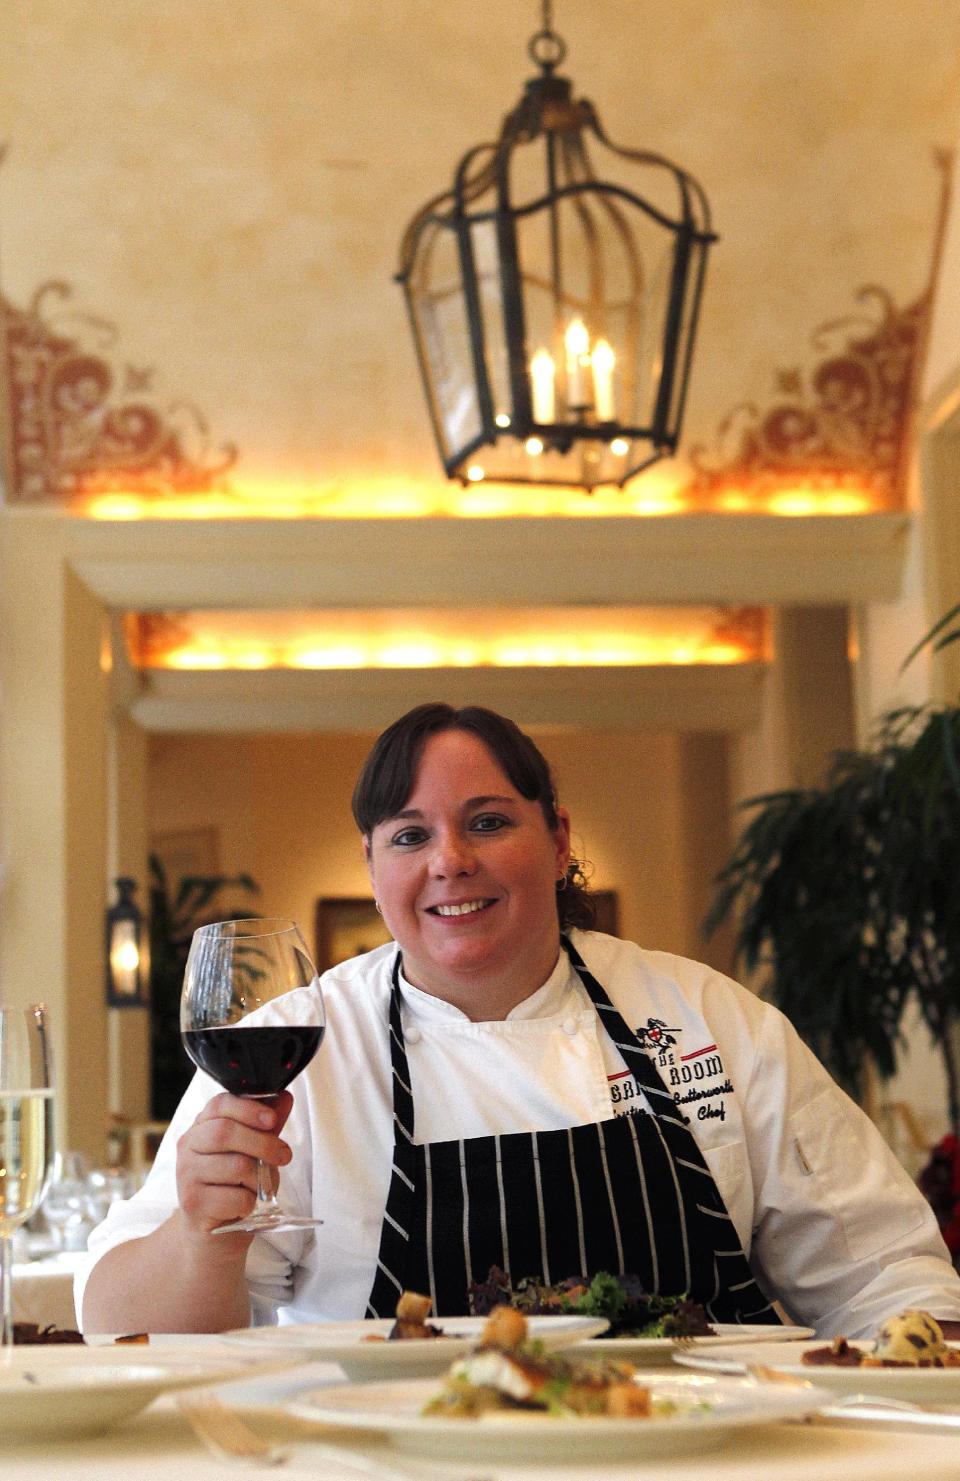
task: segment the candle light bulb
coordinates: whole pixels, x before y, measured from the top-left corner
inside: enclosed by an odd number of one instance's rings
[[[564,336],[566,356],[567,394],[568,409],[582,407],[585,402],[585,380],[584,371],[589,368],[589,336],[585,323],[580,319],[575,319],[568,326]]]
[[[542,424],[549,424],[555,420],[555,366],[552,357],[546,349],[541,347],[534,354],[530,363],[533,421]]]
[[[613,421],[615,417],[613,379],[616,357],[612,347],[606,339],[599,339],[596,344],[591,357],[594,391],[594,406],[597,420],[602,422]]]

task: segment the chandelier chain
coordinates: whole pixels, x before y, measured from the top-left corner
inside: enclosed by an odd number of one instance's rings
[[[528,44],[528,55],[542,70],[545,75],[550,75],[563,61],[567,52],[566,42],[553,30],[553,0],[541,0],[541,29],[533,35]]]

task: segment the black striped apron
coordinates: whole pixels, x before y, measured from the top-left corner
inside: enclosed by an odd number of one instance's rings
[[[778,1317],[756,1283],[714,1179],[683,1114],[635,1037],[567,938],[561,940],[606,1029],[648,1099],[651,1110],[557,1130],[513,1133],[415,1145],[414,1108],[401,1022],[400,953],[395,957],[389,1019],[394,1105],[394,1156],[375,1275],[366,1316],[392,1316],[401,1290],[429,1293],[436,1315],[466,1314],[470,1283],[484,1280],[491,1265],[502,1267],[514,1284],[526,1276],[552,1282],[602,1271],[637,1275],[648,1293],[689,1296],[703,1304],[712,1320],[722,1322],[778,1322]]]

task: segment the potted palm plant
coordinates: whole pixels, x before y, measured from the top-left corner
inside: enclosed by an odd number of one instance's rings
[[[960,1089],[953,1031],[960,1015],[960,704],[931,703],[885,712],[869,748],[837,754],[822,785],[754,797],[743,806],[755,809],[721,875],[706,926],[708,933],[728,918],[733,921],[738,959],[759,977],[760,991],[778,1005],[844,1087],[862,1099],[862,1074],[867,1055],[884,1078],[895,1073],[904,1008],[913,999],[944,1061],[948,1091],[948,1116],[953,1135],[960,1135]],[[926,643],[938,650],[960,639],[960,604],[945,615],[908,656],[907,663]]]

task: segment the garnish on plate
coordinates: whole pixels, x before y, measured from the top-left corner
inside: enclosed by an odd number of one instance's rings
[[[591,1279],[574,1277],[549,1285],[532,1278],[522,1279],[514,1288],[504,1271],[492,1266],[484,1282],[472,1284],[469,1292],[471,1311],[477,1315],[487,1315],[499,1306],[508,1305],[528,1315],[566,1314],[601,1317],[609,1321],[608,1337],[675,1338],[714,1334],[702,1305],[683,1296],[662,1296],[646,1292],[637,1276],[599,1272]]]
[[[514,1308],[501,1304],[490,1314],[476,1349],[452,1365],[440,1393],[428,1402],[422,1413],[432,1417],[473,1418],[496,1411],[537,1413],[552,1416],[600,1416],[642,1418],[673,1413],[676,1406],[666,1402],[653,1403],[649,1388],[637,1382],[635,1368],[626,1362],[576,1360],[560,1354],[544,1352],[541,1342],[529,1339],[527,1318]]]

